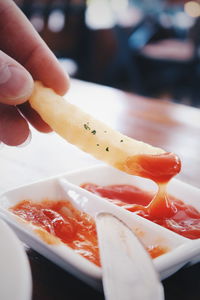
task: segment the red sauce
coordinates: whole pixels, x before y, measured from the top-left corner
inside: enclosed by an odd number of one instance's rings
[[[165,153],[158,155],[148,155],[144,154],[131,157],[129,157],[123,165],[122,170],[130,174],[136,175],[150,179],[157,183],[158,187],[158,191],[157,193],[149,205],[148,210],[151,211],[151,215],[158,218],[161,214],[164,217],[168,217],[173,215],[174,211],[174,207],[170,202],[167,195],[166,191],[167,185],[171,178],[172,178],[181,171],[181,162],[177,155],[173,153]]]
[[[137,212],[138,214],[172,230],[190,238],[199,238],[199,214],[194,208],[187,206],[180,201],[175,199],[172,201],[166,196],[166,186],[169,180],[173,177],[180,171],[181,165],[179,158],[172,153],[166,153],[161,155],[141,155],[130,157],[122,164],[116,165],[116,167],[130,174],[141,176],[154,180],[159,186],[158,192],[152,200],[152,194],[147,193],[134,187],[126,186],[101,187],[90,184],[83,187],[104,197],[111,199],[118,205],[123,206],[128,210]],[[96,229],[93,219],[86,214],[78,211],[68,201],[44,201],[40,203],[34,203],[28,200],[24,200],[11,209],[16,215],[42,229],[46,232],[58,238],[77,252],[97,265],[100,265]],[[147,249],[152,257],[156,257],[168,251],[157,245],[150,245]],[[46,237],[40,232],[40,236]]]
[[[78,253],[97,265],[100,265],[98,247],[97,240],[96,227],[94,221],[88,214],[79,211],[71,205],[70,201],[55,201],[45,200],[41,202],[37,203],[33,202],[29,200],[24,200],[19,203],[15,206],[11,208],[11,211],[24,220],[30,222],[34,225],[38,227],[43,229],[52,235],[59,238],[62,242],[66,244],[73,249]],[[48,237],[45,241],[48,243]],[[43,236],[39,234],[41,237]]]
[[[155,210],[154,208],[153,211],[151,207],[155,198],[153,194],[142,190],[136,187],[129,185],[123,185],[101,186],[96,185],[91,183],[87,183],[82,185],[82,187],[93,193],[106,198],[118,205],[123,207],[130,211],[135,212],[141,216],[150,220],[179,234],[183,236],[191,239],[195,239],[200,238],[200,213],[193,207],[184,203],[180,200],[176,199],[171,196],[166,196],[166,203],[169,203],[170,211],[170,215],[168,208],[166,212],[165,207],[159,206],[159,200]]]
[[[160,246],[149,246],[151,247],[147,247],[147,249],[146,249],[152,258],[155,258],[167,252],[168,250]]]
[[[177,174],[180,172],[181,168],[181,162],[177,155],[173,153],[163,153],[165,154],[155,155],[148,155],[144,154],[131,157],[129,157],[126,161],[124,165],[124,169],[127,173],[136,175],[142,177],[144,177],[152,180],[159,184],[162,184],[167,182]]]
[[[78,253],[95,264],[100,266],[99,254],[97,236],[95,223],[92,217],[85,213],[79,211],[68,201],[55,201],[45,200],[39,203],[35,203],[29,200],[23,200],[15,206],[11,208],[12,212],[24,220],[30,222],[38,228],[35,231],[48,243],[53,244],[52,240],[44,233],[48,233],[52,236],[59,238],[59,240],[66,244]],[[169,250],[157,245],[148,245],[147,250],[153,259],[154,258],[167,252]],[[39,230],[41,227],[44,231]]]

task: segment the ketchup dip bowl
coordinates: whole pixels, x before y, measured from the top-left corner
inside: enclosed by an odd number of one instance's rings
[[[21,219],[9,209],[23,200],[28,199],[34,202],[39,202],[45,199],[55,201],[68,199],[66,192],[60,183],[63,179],[67,181],[71,189],[88,200],[82,205],[82,209],[90,215],[94,217],[98,212],[109,212],[115,215],[128,225],[136,234],[145,247],[153,246],[157,245],[167,250],[163,254],[153,259],[154,266],[161,279],[168,277],[184,266],[193,264],[199,262],[200,258],[200,239],[191,240],[167,229],[112,203],[106,199],[92,193],[79,186],[85,183],[92,183],[103,186],[121,184],[133,185],[143,190],[151,192],[155,192],[157,187],[152,181],[139,177],[129,175],[108,166],[101,165],[67,173],[51,178],[49,178],[10,190],[0,195],[0,217],[10,225],[15,231],[20,239],[32,248],[62,268],[96,288],[101,287],[101,268],[86,259],[64,243],[54,244],[47,243],[35,232],[35,226]],[[200,189],[194,187],[174,179],[169,183],[168,190],[169,194],[200,211]]]

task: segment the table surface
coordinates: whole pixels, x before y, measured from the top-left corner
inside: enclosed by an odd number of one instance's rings
[[[191,184],[200,188],[200,110],[194,108],[155,99],[149,99],[107,87],[76,80],[72,80],[71,89],[66,97],[73,103],[77,105],[114,128],[129,136],[163,148],[168,151],[172,151],[179,155],[182,161],[182,171],[177,177],[183,181]],[[2,147],[0,159],[0,186],[1,192],[40,179],[73,170],[94,165],[100,162],[66,142],[54,133],[48,134],[41,134],[32,129],[32,141],[25,147]],[[31,249],[26,248],[31,266],[33,279],[33,300],[86,299],[104,299],[103,294],[94,290],[58,267]],[[200,263],[189,268],[182,269],[171,277],[163,281],[166,300],[200,300]]]

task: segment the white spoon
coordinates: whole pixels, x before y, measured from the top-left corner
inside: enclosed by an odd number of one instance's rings
[[[153,265],[152,260],[147,252],[133,232],[121,221],[110,213],[106,212],[101,212],[96,215],[96,222],[102,270],[103,283],[105,296],[107,300],[164,300],[164,294],[162,285],[159,280]],[[93,200],[93,194],[88,194],[87,198],[84,190],[82,196],[80,190],[80,189],[62,178],[59,183],[65,193],[74,206],[81,210],[87,211],[88,202]]]

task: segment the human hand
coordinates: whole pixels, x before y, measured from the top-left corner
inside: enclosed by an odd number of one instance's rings
[[[40,80],[45,85],[55,90],[58,94],[63,95],[69,87],[69,79],[65,72],[63,71],[55,57],[44,42],[40,37],[31,24],[12,0],[0,0],[0,89],[0,141],[8,145],[15,146],[19,145],[26,141],[30,134],[28,122],[41,132],[50,132],[51,129],[30,106],[27,101],[32,93],[33,85],[33,80]]]

